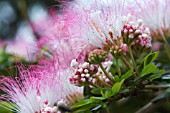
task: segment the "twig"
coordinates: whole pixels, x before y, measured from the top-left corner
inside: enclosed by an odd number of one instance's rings
[[[157,101],[153,100],[140,109],[136,112],[134,113],[150,113],[152,111],[157,107],[166,102],[170,101],[170,96],[167,96],[169,97],[162,98]]]

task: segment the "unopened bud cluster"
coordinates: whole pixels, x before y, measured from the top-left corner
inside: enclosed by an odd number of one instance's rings
[[[129,45],[130,44],[135,41],[139,39],[141,39],[141,37],[150,37],[150,33],[149,28],[148,29],[145,25],[144,27],[143,20],[140,19],[136,21],[131,21],[127,20],[127,23],[126,21],[121,32],[123,39],[123,41],[124,43]]]
[[[113,56],[117,58],[117,57],[124,56],[125,56],[128,50],[127,49],[127,45],[122,43],[119,47],[119,45],[114,45],[110,48],[110,52]]]
[[[145,51],[149,51],[150,50],[152,45],[151,42],[151,37],[142,37],[138,40],[134,41],[131,45],[132,49],[133,49],[134,53],[141,53]]]
[[[99,49],[97,49],[91,52],[90,53],[88,57],[88,61],[92,64],[99,64],[105,61],[108,56],[108,53],[106,51]]]
[[[85,62],[81,64],[80,65],[77,61],[76,63],[74,59],[71,64],[72,68],[74,68],[74,75],[70,78],[70,82],[73,84],[77,85],[78,86],[83,86],[86,82],[90,81],[91,78],[92,80],[93,74],[95,74],[97,71],[98,67],[93,65],[94,64],[87,63],[89,62]],[[76,65],[73,65],[74,64]]]

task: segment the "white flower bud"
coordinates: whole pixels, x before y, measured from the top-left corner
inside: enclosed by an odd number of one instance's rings
[[[84,62],[82,66],[82,68],[88,68],[89,64],[88,62]]]
[[[84,73],[88,73],[89,72],[86,68],[84,71]]]
[[[70,67],[74,68],[74,69],[78,67],[79,63],[75,60],[77,59],[73,59],[71,62]]]
[[[86,74],[86,77],[89,78],[90,76],[90,74]]]
[[[77,70],[78,72],[82,73],[83,71],[83,69],[81,68]]]
[[[146,34],[142,34],[142,37],[147,38],[149,36]]]

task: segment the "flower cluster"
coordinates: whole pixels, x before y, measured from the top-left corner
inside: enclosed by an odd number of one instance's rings
[[[103,87],[105,84],[107,87],[111,87],[112,83],[109,78],[112,78],[113,81],[113,77],[110,72],[109,77],[105,75],[103,71],[99,66],[100,65],[89,64],[91,63],[85,62],[81,64],[79,64],[74,58],[71,63],[71,66],[74,72],[74,73],[70,79],[70,83],[71,83],[77,86],[81,86],[88,85],[93,88],[94,87]],[[111,68],[112,62],[110,61],[106,61],[102,63],[107,72],[109,72],[110,66]]]
[[[93,79],[93,73],[94,75],[97,71],[97,67],[95,65],[91,64],[87,63],[89,62],[84,62],[83,64],[79,64],[74,58],[71,63],[71,67],[73,68],[75,74],[71,79],[70,77],[70,81],[73,85],[74,84],[78,86],[81,86],[90,81],[91,81],[92,77]]]

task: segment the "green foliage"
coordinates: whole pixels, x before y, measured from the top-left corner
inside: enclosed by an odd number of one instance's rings
[[[153,81],[155,79],[163,77],[162,76],[165,72],[165,70],[161,70],[157,69],[154,74],[152,74],[149,78],[150,81]]]
[[[89,98],[90,99],[81,100],[73,106],[72,107],[75,112],[86,113],[84,112],[90,113],[90,111],[89,110],[98,106],[105,108],[107,107],[110,100],[116,100],[120,98],[121,98],[122,95],[128,95],[135,92],[138,88],[137,87],[141,88],[145,88],[140,86],[146,85],[144,83],[145,80],[149,80],[151,82],[156,79],[162,77],[162,75],[166,72],[163,70],[158,69],[156,65],[152,63],[154,62],[154,61],[158,56],[159,52],[155,52],[149,54],[143,59],[141,63],[138,67],[139,75],[139,77],[135,78],[132,76],[134,73],[134,71],[130,69],[120,76],[114,74],[116,74],[113,67],[110,69],[112,74],[114,75],[114,80],[115,82],[111,88],[107,88],[101,87],[103,88],[92,88],[91,90],[89,89],[92,95],[96,95]],[[129,87],[124,87],[124,86],[128,86]],[[148,84],[148,82],[145,83]]]
[[[0,102],[0,112],[3,113],[14,113],[12,111],[6,108],[7,107],[11,109],[14,108],[16,108],[16,106],[8,102],[4,101]]]
[[[90,113],[89,109],[93,108],[94,107],[101,105],[100,104],[104,105],[102,104],[102,100],[106,99],[102,97],[91,97],[90,99],[82,100],[81,100],[73,106],[72,107],[72,108],[74,112],[75,113]]]
[[[121,76],[121,80],[125,79],[123,80],[125,80],[131,76],[133,72],[134,71],[130,70]]]
[[[148,64],[148,65],[144,67],[144,68],[140,74],[141,78],[142,77],[151,73],[154,73],[156,70],[157,66],[153,64]]]
[[[156,61],[157,56],[158,58],[159,52],[153,52],[155,53],[151,53],[146,56],[142,61],[142,62],[139,67],[138,69],[140,73],[144,67],[145,68],[148,64],[149,64],[153,62],[155,59]]]
[[[102,91],[103,92],[111,90],[108,88],[95,88],[91,90],[92,95],[93,94],[97,94],[100,95]]]
[[[116,82],[120,82],[120,79],[118,75],[116,75],[115,74],[114,79]]]
[[[109,96],[112,96],[119,92],[119,90],[120,90],[122,85],[124,81],[124,79],[123,79],[119,82],[115,83],[111,89],[111,92]]]

